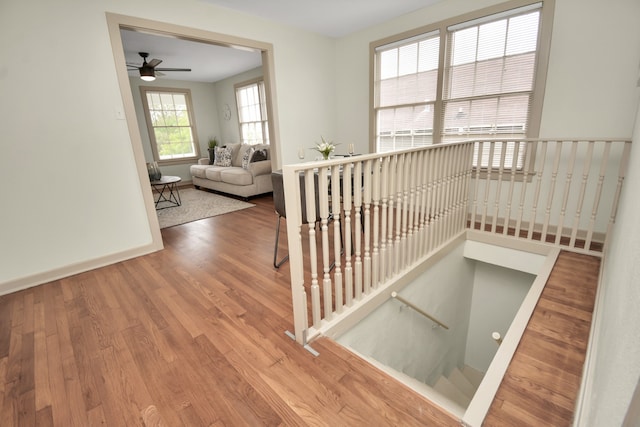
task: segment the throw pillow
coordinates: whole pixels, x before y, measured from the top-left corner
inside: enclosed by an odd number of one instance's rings
[[[224,146],[225,147],[215,147],[215,157],[214,166],[220,166],[227,167],[231,166],[232,152],[232,148]]]
[[[254,152],[254,149],[255,148],[251,147],[246,149],[243,155],[242,162],[242,168],[247,169],[250,162],[250,160]]]
[[[251,158],[250,163],[267,160],[267,150],[265,149],[259,149],[261,150],[256,150],[253,152],[253,156]]]

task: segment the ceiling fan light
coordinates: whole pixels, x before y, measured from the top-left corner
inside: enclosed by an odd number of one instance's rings
[[[144,67],[144,66],[140,68],[140,76],[142,80],[147,81],[154,81],[156,77],[155,76],[154,69],[150,67]]]

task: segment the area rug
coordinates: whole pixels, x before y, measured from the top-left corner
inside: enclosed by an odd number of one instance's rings
[[[198,190],[191,188],[179,189],[179,193],[181,201],[181,206],[170,207],[157,210],[160,228],[164,228],[224,214],[252,207],[256,205],[243,201],[202,190]],[[159,207],[167,206],[161,202]]]

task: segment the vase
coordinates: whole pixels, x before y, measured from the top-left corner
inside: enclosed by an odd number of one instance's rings
[[[147,163],[148,174],[149,176],[150,181],[156,181],[160,180],[162,175],[157,163],[156,161]]]
[[[215,160],[215,148],[208,148],[209,156],[209,165],[213,165]]]
[[[330,153],[328,152],[324,152],[322,153],[323,157],[324,160],[328,160],[330,156]]]

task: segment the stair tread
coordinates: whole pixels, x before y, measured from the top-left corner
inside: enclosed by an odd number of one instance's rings
[[[449,399],[453,401],[464,408],[467,408],[470,402],[470,399],[452,383],[447,378],[442,376],[438,380],[433,388],[440,393]]]
[[[462,371],[463,374],[467,379],[477,390],[484,376],[484,374],[476,369],[469,366],[465,365]]]
[[[470,399],[472,399],[475,392],[477,388],[470,382],[458,368],[456,368],[449,374],[448,378],[456,387]]]

